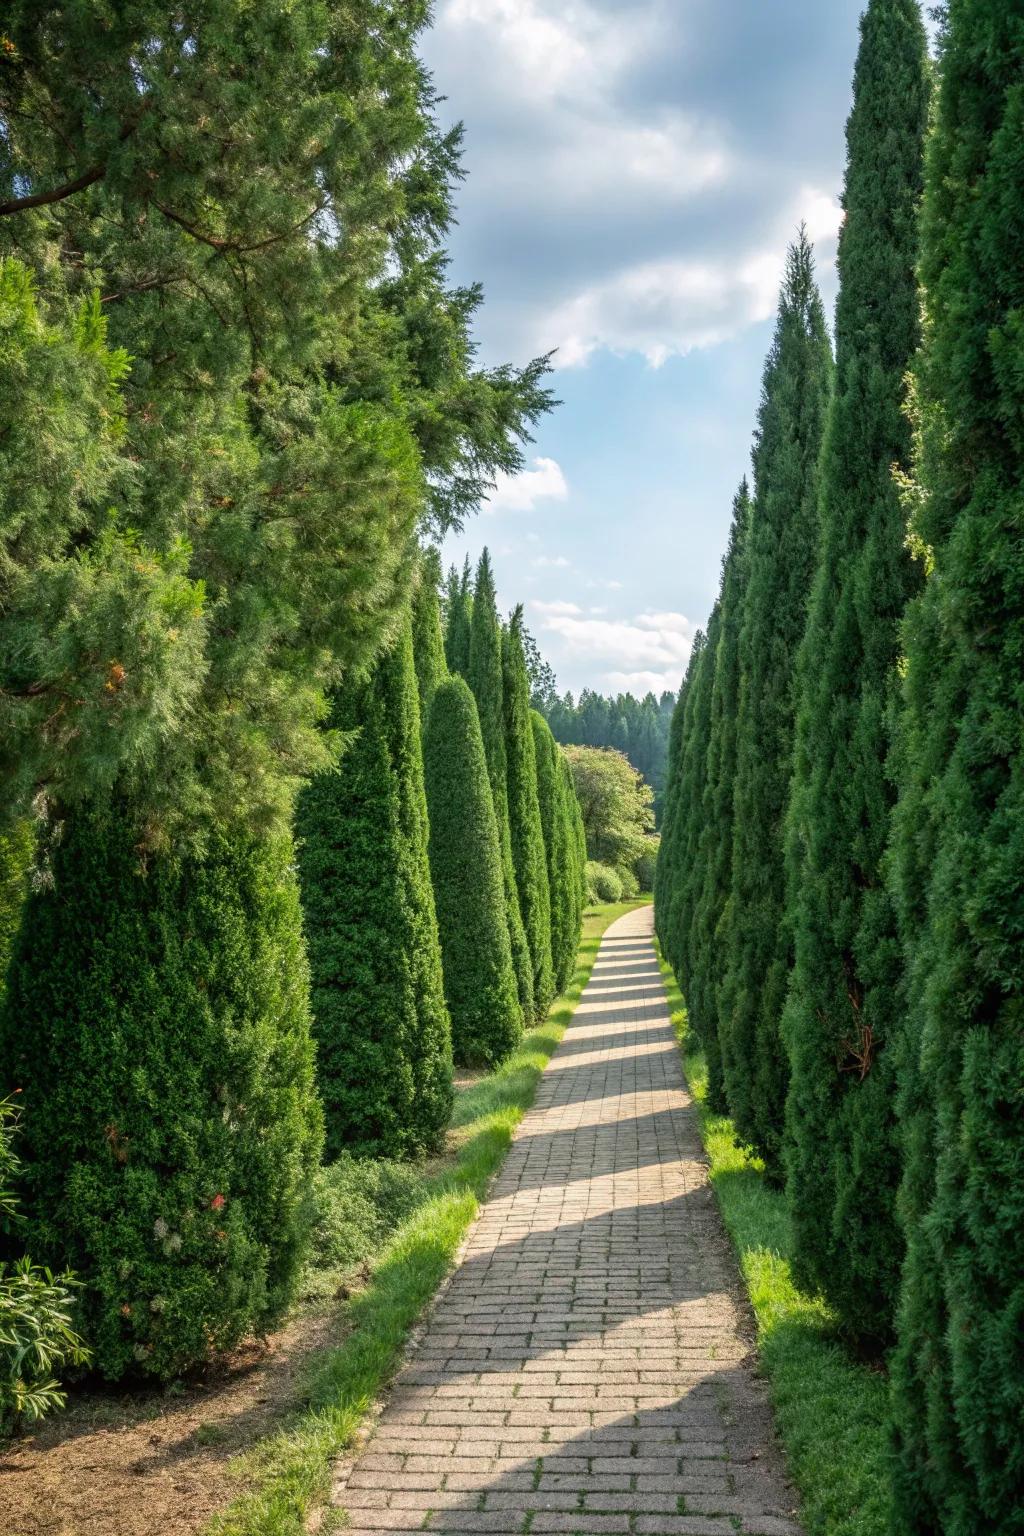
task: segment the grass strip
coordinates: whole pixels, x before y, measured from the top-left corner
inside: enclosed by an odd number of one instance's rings
[[[431,1178],[429,1195],[391,1237],[372,1267],[369,1283],[347,1306],[345,1320],[348,1332],[342,1344],[319,1355],[309,1370],[301,1409],[284,1429],[236,1459],[236,1471],[251,1484],[244,1494],[206,1526],[207,1536],[303,1536],[309,1514],[327,1494],[333,1461],[351,1442],[402,1359],[409,1333],[444,1279],[491,1180],[505,1156],[517,1124],[533,1099],[538,1081],[576,1007],[591,972],[605,930],[614,919],[646,903],[649,898],[588,909],[573,978],[565,993],[554,1002],[547,1018],[497,1070],[457,1093],[452,1120],[456,1152]]]
[[[789,1224],[784,1193],[767,1185],[761,1162],[736,1144],[733,1122],[707,1108],[707,1072],[703,1054],[688,1031],[685,1002],[672,971],[658,951],[673,1024],[680,1043],[688,1085],[697,1106],[713,1186],[739,1262],[756,1318],[761,1367],[769,1383],[778,1431],[785,1450],[790,1474],[802,1497],[804,1525],[809,1536],[876,1536],[890,1529],[888,1391],[886,1374],[852,1359],[836,1336],[836,1321],[823,1299],[803,1294],[792,1281],[789,1259]]]

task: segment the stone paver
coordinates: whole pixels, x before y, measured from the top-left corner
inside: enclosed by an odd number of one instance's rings
[[[571,1026],[551,1061],[455,1272],[363,1453],[340,1473],[333,1500],[350,1515],[349,1536],[384,1531],[592,1536],[799,1536],[793,1496],[781,1473],[763,1387],[752,1372],[748,1318],[703,1159],[695,1110],[686,1089],[651,940],[651,908],[622,917],[610,927]]]

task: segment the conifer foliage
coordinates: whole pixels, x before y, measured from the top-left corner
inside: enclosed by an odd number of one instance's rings
[[[554,986],[557,992],[563,991],[572,975],[579,939],[585,894],[585,858],[581,859],[581,847],[585,849],[581,812],[566,761],[542,715],[535,711],[531,713],[537,771],[538,797],[550,892],[551,945]]]
[[[436,549],[432,547],[422,552],[419,560],[412,609],[412,639],[418,689],[421,726],[425,732],[428,723],[430,706],[436,689],[448,676],[439,596],[440,560]]]
[[[797,1276],[806,1287],[826,1293],[849,1329],[866,1339],[886,1340],[891,1332],[901,1249],[894,1206],[897,1177],[892,1042],[902,1009],[902,966],[894,912],[881,875],[894,795],[887,774],[887,716],[896,677],[900,619],[915,582],[894,468],[910,466],[910,426],[905,413],[905,377],[918,341],[917,232],[929,90],[924,29],[916,0],[873,0],[864,16],[848,139],[845,217],[839,248],[840,291],[836,319],[836,384],[822,459],[820,553],[797,671],[798,708],[787,848],[790,911],[794,929],[794,967],[782,1026],[791,1068],[787,1122],[788,1193]]]
[[[333,725],[351,739],[338,768],[314,778],[299,798],[297,814],[303,906],[312,977],[312,1000],[320,1085],[325,1107],[328,1155],[346,1150],[402,1157],[436,1147],[452,1107],[450,1026],[444,1001],[439,936],[428,862],[428,830],[411,630],[408,623],[369,677],[343,688],[335,703]]]
[[[456,676],[439,685],[433,700],[424,745],[430,835],[429,854],[442,947],[445,993],[450,1013],[454,1051],[458,1062],[472,1066],[494,1066],[514,1047],[523,1028],[508,930],[499,838],[475,700],[463,678]]]
[[[551,904],[548,871],[539,800],[537,767],[533,731],[530,718],[530,692],[522,641],[522,607],[516,609],[502,637],[507,777],[511,848],[522,917],[532,964],[532,979],[535,1015],[543,1019],[554,995],[551,941]]]
[[[740,1136],[757,1149],[777,1177],[781,1172],[782,1131],[788,1072],[779,1026],[789,975],[792,938],[787,912],[783,838],[791,767],[794,719],[794,666],[804,627],[818,528],[818,463],[833,371],[830,346],[806,234],[789,251],[775,335],[765,368],[754,454],[755,498],[749,538],[746,604],[739,638],[740,690],[738,711],[728,969],[725,1000],[723,1053],[726,1095]]]
[[[1024,292],[1019,226],[1024,199],[1024,36],[1018,11],[995,0],[950,0],[942,49],[937,117],[927,159],[921,262],[926,321],[916,372],[918,442],[911,495],[913,536],[926,577],[905,622],[906,676],[899,730],[898,781],[892,867],[908,966],[908,1000],[900,1049],[900,1110],[904,1171],[900,1206],[907,1242],[893,1371],[899,1532],[971,1536],[1019,1529],[1024,1508],[1024,1361],[1021,1338],[1024,1298],[1024,753],[1021,736],[1024,605],[1024,377],[1020,365]]]
[[[32,891],[12,962],[0,1025],[0,1055],[8,1081],[19,1089],[22,1240],[53,1267],[71,1266],[79,1278],[81,1328],[101,1372],[112,1381],[132,1372],[169,1378],[272,1321],[286,1305],[306,1241],[303,1210],[322,1139],[321,1111],[314,1087],[306,965],[290,844],[213,842],[202,859],[156,859],[148,868],[125,817],[106,810],[69,817],[47,851],[51,880]]]

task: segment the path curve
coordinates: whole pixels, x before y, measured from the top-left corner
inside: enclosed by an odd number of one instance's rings
[[[696,1113],[686,1088],[652,942],[652,908],[629,913],[608,928],[580,1005],[546,1071],[449,1285],[442,1294],[368,1444],[335,1489],[334,1502],[350,1514],[349,1536],[382,1531],[481,1532],[496,1536],[619,1533],[623,1536],[799,1536],[792,1493],[782,1476],[763,1385],[752,1371],[749,1317],[704,1161]]]

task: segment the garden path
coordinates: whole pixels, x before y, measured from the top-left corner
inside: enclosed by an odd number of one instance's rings
[[[695,1108],[687,1092],[652,941],[651,907],[623,916],[608,929],[581,1002],[543,1077],[461,1259],[363,1452],[340,1472],[333,1501],[349,1515],[348,1536],[380,1531],[480,1532],[495,1536],[563,1532],[570,1536],[799,1536],[792,1492],[784,1480],[763,1385],[753,1372],[751,1322],[707,1172]]]

